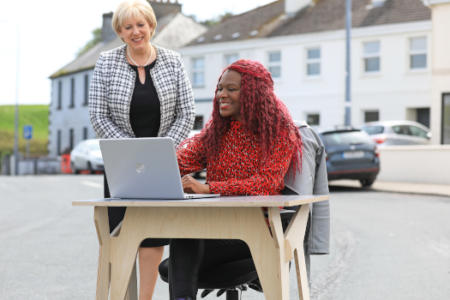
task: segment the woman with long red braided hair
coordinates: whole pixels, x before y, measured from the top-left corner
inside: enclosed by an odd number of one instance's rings
[[[226,68],[220,77],[216,88],[211,119],[200,134],[182,143],[177,152],[182,179],[183,187],[186,192],[201,193],[212,193],[224,195],[275,195],[280,193],[284,187],[284,178],[291,164],[295,166],[294,171],[300,167],[302,148],[301,137],[285,106],[274,94],[273,81],[269,72],[261,63],[249,60],[239,60]],[[197,275],[203,266],[215,265],[238,259],[243,259],[251,257],[248,246],[240,240],[209,240],[175,239],[171,241],[169,267],[171,299],[195,299],[197,291]],[[206,184],[199,182],[187,174],[204,169],[207,170]]]

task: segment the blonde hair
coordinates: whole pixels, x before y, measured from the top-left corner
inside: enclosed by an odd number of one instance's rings
[[[113,15],[112,22],[112,26],[115,32],[119,35],[122,26],[124,22],[130,18],[143,17],[148,23],[152,29],[150,37],[154,35],[157,25],[157,21],[152,7],[147,1],[143,0],[127,0],[121,3],[120,3]]]

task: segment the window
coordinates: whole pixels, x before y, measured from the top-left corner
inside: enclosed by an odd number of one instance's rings
[[[370,42],[365,42],[363,45],[363,58],[364,72],[367,73],[375,73],[380,71],[380,42],[378,41],[374,41]]]
[[[417,108],[416,111],[416,121],[427,127],[430,127],[430,108],[426,107],[428,108]]]
[[[395,125],[397,126],[392,126],[392,130],[397,134],[402,135],[411,135],[410,128],[410,126],[406,125]]]
[[[228,54],[224,56],[225,67],[228,66],[239,59],[239,55],[235,53],[233,54]]]
[[[379,112],[378,110],[374,110],[372,111],[365,111],[364,114],[364,122],[369,122],[378,121],[379,119]]]
[[[414,126],[410,125],[412,126],[409,126],[410,134],[415,137],[426,138],[427,138],[427,131],[424,130],[418,127]]]
[[[57,146],[56,144],[57,150],[56,148],[57,155],[61,155],[61,130],[57,130]]]
[[[204,80],[204,58],[193,58],[192,61],[192,81],[193,87],[203,87],[205,83]]]
[[[74,145],[74,131],[71,127],[71,129],[69,129],[69,149],[72,150]]]
[[[309,48],[311,49],[306,49],[306,75],[309,76],[319,76],[321,72],[321,49],[319,48]]]
[[[73,78],[71,78],[70,93],[70,104],[69,108],[73,108],[75,105],[75,79]]]
[[[89,139],[88,138],[88,128],[87,127],[83,127],[83,140]]]
[[[306,123],[311,126],[319,126],[320,124],[320,114],[316,113],[311,113],[306,115]]]
[[[410,69],[413,70],[423,69],[427,68],[427,41],[426,37],[414,37],[416,38],[411,38],[409,41],[409,52],[410,50],[409,61]]]
[[[273,79],[281,78],[281,52],[279,51],[268,52],[268,69],[271,74]]]
[[[89,91],[89,83],[90,85],[89,79],[89,75],[87,74],[85,74],[84,79],[84,100],[83,105],[86,106],[88,105]]]
[[[375,125],[373,126],[362,126],[362,128],[360,128],[368,134],[371,135],[382,134],[384,131],[384,126],[380,125]]]
[[[60,110],[62,106],[62,82],[60,79],[58,82],[58,93],[57,98],[58,96],[57,105],[57,110]]]

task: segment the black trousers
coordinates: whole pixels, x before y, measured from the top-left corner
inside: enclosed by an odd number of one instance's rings
[[[126,209],[126,207],[108,207],[108,215],[110,232],[112,232],[114,228],[116,228],[119,223],[123,220]],[[167,245],[169,244],[169,239],[154,239],[151,238],[143,240],[139,247],[157,247]],[[107,181],[106,175],[104,175],[104,198],[111,198],[110,193]]]
[[[195,300],[198,288],[198,275],[209,267],[216,266],[221,264],[238,260],[251,258],[250,250],[245,242],[240,240],[206,239],[173,239],[170,243],[169,274],[169,280],[171,299],[179,297],[191,296]]]

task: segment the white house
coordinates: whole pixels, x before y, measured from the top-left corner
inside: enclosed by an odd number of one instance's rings
[[[225,66],[239,58],[253,59],[263,62],[273,75],[277,95],[286,103],[294,119],[307,120],[310,124],[322,127],[344,124],[345,98],[345,0],[279,0],[239,15],[233,16],[216,25],[180,50],[190,74],[196,98],[197,113],[203,115],[205,122],[211,113],[213,96],[218,77]],[[353,18],[352,26],[351,55],[352,88],[351,121],[356,127],[367,121],[399,119],[414,120],[430,126],[431,84],[430,52],[432,25],[430,8],[420,0],[353,0],[352,14]]]
[[[123,43],[116,35],[111,26],[112,13],[103,14],[102,41],[85,53],[66,65],[50,76],[51,82],[51,98],[49,118],[49,139],[48,150],[50,158],[60,155],[63,151],[70,150],[79,142],[88,138],[95,138],[95,134],[89,120],[88,105],[88,93],[90,81],[95,64],[101,52],[114,48]],[[206,28],[181,13],[181,5],[177,1],[149,0],[153,8],[158,21],[157,30],[152,40],[154,44],[172,49],[177,49],[191,41],[199,35],[205,32]]]

